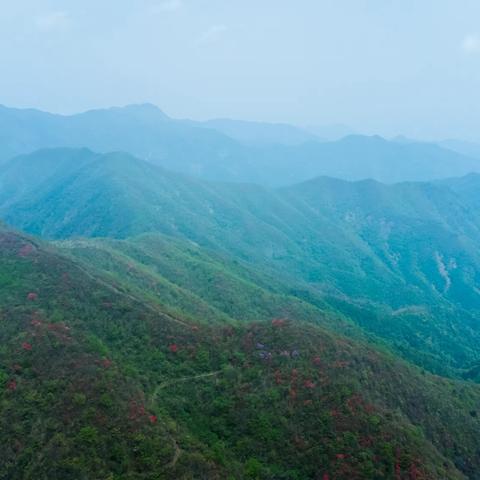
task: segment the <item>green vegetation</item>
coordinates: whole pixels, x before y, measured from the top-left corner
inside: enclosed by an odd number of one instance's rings
[[[121,286],[137,296],[144,296],[148,301],[159,303],[174,314],[209,323],[223,323],[234,324],[269,319],[277,316],[327,324],[332,328],[355,330],[353,324],[337,317],[332,321],[333,311],[326,315],[330,307],[318,299],[319,305],[314,305],[289,294],[290,287],[272,276],[259,272],[246,263],[241,263],[224,254],[217,254],[190,242],[157,234],[145,234],[128,240],[98,239],[81,239],[56,242],[56,246],[83,262],[88,268],[93,269],[107,281]]]
[[[0,233],[0,382],[0,433],[1,439],[0,462],[2,479],[160,478],[305,479],[389,478],[446,479],[479,478],[480,388],[473,384],[439,378],[413,368],[389,355],[302,321],[276,318],[264,322],[207,325],[201,310],[191,310],[189,318],[173,316],[161,306],[161,296],[151,302],[112,278],[109,282],[84,260],[80,264],[58,253],[55,248],[4,229]],[[147,236],[117,248],[138,256],[148,248]],[[163,255],[173,255],[176,245],[163,245]],[[199,264],[207,261],[207,254],[199,254]],[[222,311],[218,304],[211,311]]]
[[[458,193],[462,185],[409,183],[387,186],[371,181],[352,183],[322,177],[297,186],[274,190],[253,186],[202,182],[166,171],[125,154],[98,155],[86,150],[61,149],[41,151],[9,162],[0,171],[0,215],[9,223],[32,233],[51,238],[106,237],[125,239],[145,233],[155,232],[194,243],[226,259],[227,264],[237,261],[262,274],[262,287],[272,277],[273,293],[288,296],[288,305],[309,305],[315,310],[331,310],[351,319],[366,332],[381,338],[403,357],[433,372],[451,376],[475,378],[480,360],[479,289],[480,258],[477,247],[480,237],[480,218],[471,195]],[[172,302],[184,306],[183,312],[207,307],[201,301],[208,288],[191,292],[197,296]],[[251,318],[257,314],[257,307],[250,303],[248,313],[239,304],[236,313],[220,307],[226,316]],[[177,255],[176,261],[187,261],[183,272],[175,272],[170,264],[167,279],[190,276],[191,263]],[[154,249],[150,248],[147,263],[156,262]],[[241,295],[232,287],[232,303],[236,303]],[[137,255],[123,249],[123,260]],[[218,309],[211,296],[205,302]]]

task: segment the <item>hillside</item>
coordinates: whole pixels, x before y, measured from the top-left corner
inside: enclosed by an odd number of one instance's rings
[[[160,423],[155,420],[156,409],[147,409],[144,388],[136,368],[143,353],[137,347],[148,339],[157,345],[170,334],[182,339],[193,338],[194,334],[176,321],[122,293],[113,287],[95,280],[92,276],[42,244],[2,229],[0,233],[0,302],[2,325],[0,332],[2,343],[0,377],[2,385],[0,418],[3,449],[0,454],[0,478],[10,479],[69,478],[107,478],[109,474],[136,477],[162,470],[177,472],[178,479],[195,470],[221,479],[220,470],[196,453],[202,451],[201,446],[192,444],[190,454],[183,457],[184,467],[168,468],[174,456],[177,438],[182,435],[166,415]],[[157,361],[166,355],[157,350]],[[174,363],[166,361],[164,366],[174,368]]]
[[[331,309],[352,319],[364,330],[384,339],[402,356],[434,372],[451,375],[469,375],[480,362],[478,313],[480,305],[477,272],[480,267],[478,248],[480,222],[476,211],[460,195],[444,184],[410,183],[388,186],[371,181],[352,183],[322,177],[298,186],[275,190],[249,185],[237,185],[205,182],[169,172],[125,154],[97,154],[84,150],[45,150],[13,160],[0,169],[0,217],[12,225],[49,238],[69,238],[79,236],[125,238],[152,231],[196,243],[200,246],[249,264],[280,281],[286,294],[323,309],[327,302]],[[18,181],[8,181],[13,174]]]
[[[2,444],[10,446],[0,452],[0,463],[4,466],[0,479],[135,478],[341,479],[402,478],[449,479],[478,478],[480,460],[478,456],[480,392],[478,386],[432,377],[378,352],[299,321],[271,321],[240,326],[211,327],[165,314],[160,303],[148,303],[96,276],[94,272],[60,255],[53,247],[4,229],[0,230],[0,292],[1,324],[0,379],[2,383],[0,417]]]
[[[374,179],[387,183],[441,179],[480,171],[480,160],[434,144],[413,142],[404,144],[374,136],[351,135],[333,142],[319,142],[316,136],[293,126],[222,120],[200,122],[172,119],[155,106],[148,104],[90,111],[72,116],[55,115],[35,110],[21,110],[0,106],[0,163],[20,154],[31,153],[37,149],[70,147],[75,148],[86,147],[98,152],[124,151],[155,164],[178,172],[216,181],[253,182],[272,187],[283,186],[305,181],[321,175],[351,180]]]
[[[105,275],[106,280],[132,290],[138,296],[145,296],[152,302],[161,301],[163,308],[169,307],[172,312],[194,320],[199,318],[208,323],[235,324],[270,319],[274,317],[294,318],[315,323],[323,323],[343,330],[354,327],[337,317],[332,321],[324,312],[329,309],[326,303],[315,306],[289,294],[289,287],[274,277],[259,271],[226,255],[216,253],[201,247],[194,243],[158,234],[146,234],[126,240],[100,239],[88,239],[66,240],[54,244],[65,253],[95,269],[99,275]]]
[[[461,199],[463,203],[467,205],[474,211],[480,206],[480,200],[478,196],[479,186],[480,188],[480,174],[473,173],[462,177],[443,180],[438,182],[439,185],[446,186],[456,194]]]

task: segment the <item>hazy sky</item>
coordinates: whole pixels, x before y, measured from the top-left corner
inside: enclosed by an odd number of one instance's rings
[[[458,137],[480,140],[480,0],[93,0],[0,0],[0,102],[9,106],[31,106],[55,112],[75,112],[91,108],[142,102],[153,102],[171,116],[196,118],[226,117],[308,124],[346,123],[361,131],[392,135],[399,133],[425,138]]]

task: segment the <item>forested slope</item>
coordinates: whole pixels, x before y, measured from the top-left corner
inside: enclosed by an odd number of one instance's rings
[[[476,246],[480,240],[480,220],[472,195],[460,194],[452,184],[406,183],[388,186],[373,181],[347,182],[326,178],[319,178],[297,186],[275,190],[255,186],[206,182],[169,172],[122,153],[101,155],[85,150],[60,149],[42,151],[12,160],[0,170],[0,216],[10,224],[45,237],[63,239],[81,236],[125,239],[144,233],[158,233],[195,243],[230,259],[245,263],[269,277],[276,277],[285,286],[284,293],[304,302],[322,307],[327,303],[335,310],[352,319],[364,330],[383,338],[404,357],[435,372],[474,378],[479,360],[480,258]]]
[[[478,478],[480,460],[478,456],[480,396],[478,386],[434,377],[407,366],[392,357],[300,321],[276,319],[239,326],[210,326],[164,313],[159,302],[148,303],[96,276],[95,272],[59,254],[53,247],[4,229],[0,234],[1,381],[0,414],[2,444],[9,446],[1,451],[2,478],[180,478],[339,478]]]

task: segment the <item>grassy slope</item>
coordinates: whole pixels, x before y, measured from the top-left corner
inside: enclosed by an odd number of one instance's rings
[[[478,456],[480,392],[476,386],[423,374],[384,354],[297,321],[274,325],[267,321],[243,326],[210,327],[166,315],[158,304],[138,300],[130,293],[108,283],[46,246],[11,232],[0,232],[1,383],[0,410],[2,444],[10,446],[0,452],[3,478],[185,478],[326,478],[409,478],[444,479],[476,478],[480,463]],[[153,424],[148,416],[157,415]]]

